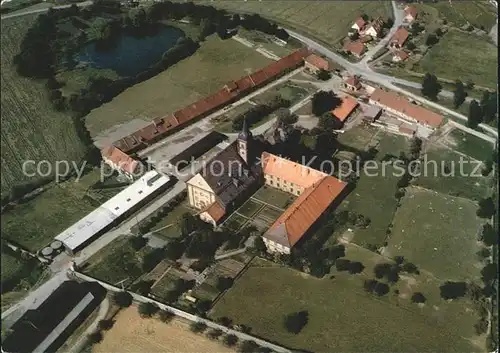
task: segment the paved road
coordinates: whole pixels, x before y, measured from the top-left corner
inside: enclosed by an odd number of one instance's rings
[[[49,8],[43,8],[41,9],[36,9],[23,11],[21,10],[14,12],[16,13],[9,14],[2,16],[1,17],[2,20],[5,19],[18,17],[30,14],[34,14],[38,13],[47,12]],[[88,6],[92,4],[92,1],[83,1],[85,2],[76,3],[77,6],[82,7]],[[73,5],[71,4],[69,5],[54,6],[50,8],[59,9],[67,8]]]

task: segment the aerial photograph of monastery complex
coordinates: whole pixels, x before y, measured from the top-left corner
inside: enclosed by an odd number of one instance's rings
[[[496,0],[332,0],[1,0],[1,351],[7,353],[179,353],[277,353],[498,352],[498,5]]]

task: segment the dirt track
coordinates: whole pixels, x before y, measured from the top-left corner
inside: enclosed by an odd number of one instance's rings
[[[138,315],[138,311],[136,305],[119,312],[115,319],[116,321],[112,329],[103,333],[103,341],[93,347],[92,352],[97,353],[132,352],[137,353],[160,353],[234,353],[235,351],[223,346],[221,343],[212,341],[200,334],[195,334],[190,331],[188,323],[176,318],[170,324],[165,324],[157,319],[143,319]]]

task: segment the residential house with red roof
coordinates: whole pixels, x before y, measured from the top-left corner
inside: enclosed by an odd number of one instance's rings
[[[401,62],[406,60],[409,58],[409,54],[403,50],[399,50],[395,52],[392,58],[392,61],[395,62]]]
[[[331,112],[333,116],[337,118],[340,122],[345,123],[359,105],[359,104],[356,99],[348,95],[346,95],[341,98],[341,104],[337,107]]]
[[[358,41],[353,41],[347,40],[343,47],[344,51],[345,51],[359,58],[364,54],[366,50],[365,46],[361,41],[357,40]]]
[[[140,162],[132,158],[118,148],[114,146],[109,146],[101,149],[101,154],[103,161],[107,164],[113,169],[117,171],[131,180],[138,176],[140,164]]]
[[[417,19],[417,9],[413,6],[409,5],[405,7],[404,12],[404,16],[403,21],[407,23],[410,23]]]
[[[357,18],[353,25],[350,27],[358,32],[362,31],[365,28],[366,22],[362,17],[358,17],[360,18]]]
[[[396,30],[396,31],[392,37],[389,42],[389,46],[390,48],[401,49],[405,43],[409,36],[409,33],[407,29],[401,26]]]
[[[359,91],[362,87],[362,85],[358,78],[355,76],[351,76],[344,80],[343,84],[344,88],[345,88],[351,91],[355,92]]]
[[[310,72],[315,74],[319,71],[322,70],[329,71],[329,65],[328,61],[314,54],[311,54],[305,58],[305,66],[306,70]]]

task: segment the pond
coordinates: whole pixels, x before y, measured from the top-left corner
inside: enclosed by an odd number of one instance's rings
[[[180,38],[184,37],[184,32],[177,28],[169,26],[162,26],[154,36],[148,36],[136,37],[127,35],[123,35],[116,39],[113,46],[104,50],[99,48],[96,42],[90,42],[78,53],[76,58],[77,62],[96,68],[113,70],[122,77],[134,76],[152,66],[160,60],[164,52],[173,47]]]

